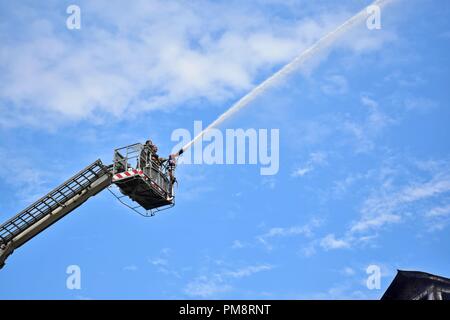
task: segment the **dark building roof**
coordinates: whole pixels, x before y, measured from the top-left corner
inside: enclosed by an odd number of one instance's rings
[[[406,271],[398,270],[396,277],[394,279],[380,300],[450,300],[450,279],[443,277],[423,272],[415,271]]]

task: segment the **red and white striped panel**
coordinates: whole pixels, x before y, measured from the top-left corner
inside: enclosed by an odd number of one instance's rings
[[[115,182],[125,179],[130,178],[137,175],[144,177],[144,174],[142,170],[138,170],[134,169],[132,170],[131,170],[120,173],[113,175],[112,181]]]

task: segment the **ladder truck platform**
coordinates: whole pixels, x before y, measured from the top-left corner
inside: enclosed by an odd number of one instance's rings
[[[167,167],[157,165],[152,159],[151,149],[146,145],[138,143],[115,150],[113,165],[104,165],[100,158],[80,171],[63,183],[2,224],[0,226],[0,269],[5,265],[5,261],[15,250],[59,220],[80,206],[89,199],[105,189],[115,187],[119,189],[120,196],[111,191],[121,202],[136,211],[140,208],[146,213],[142,215],[154,215],[154,211],[158,211],[174,206],[173,182],[170,177]],[[132,204],[127,203],[124,198],[128,199]]]

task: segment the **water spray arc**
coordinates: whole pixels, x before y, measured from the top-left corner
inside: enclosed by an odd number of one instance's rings
[[[338,27],[321,38],[317,42],[294,58],[293,60],[285,65],[278,71],[265,80],[248,93],[235,103],[226,111],[182,148],[183,152],[191,147],[195,142],[202,138],[207,131],[218,126],[226,120],[234,115],[242,109],[247,106],[255,99],[277,83],[278,82],[299,68],[302,64],[315,55],[332,44],[341,36],[348,31],[354,26],[368,18],[369,14],[366,8],[361,11],[346,21]],[[375,6],[382,7],[395,0],[377,0],[370,6]]]

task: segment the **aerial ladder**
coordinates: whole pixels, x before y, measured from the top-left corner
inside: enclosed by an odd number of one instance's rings
[[[108,189],[119,201],[140,214],[146,216],[152,216],[157,212],[174,206],[174,166],[164,165],[155,160],[153,151],[150,145],[137,143],[115,150],[113,164],[105,166],[100,159],[91,164],[4,223],[0,227],[0,270],[5,264],[5,260],[18,248],[56,222],[102,191]]]

